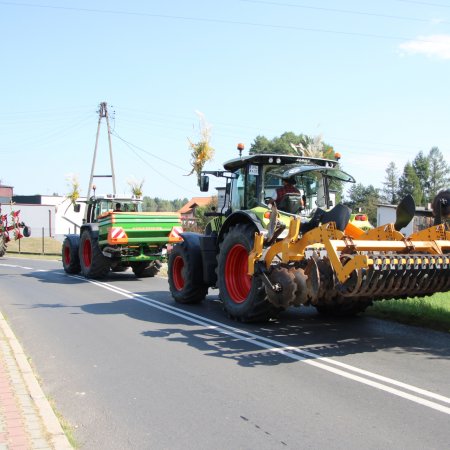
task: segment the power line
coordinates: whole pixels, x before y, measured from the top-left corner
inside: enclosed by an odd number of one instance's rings
[[[160,176],[167,181],[169,181],[167,175],[162,173],[156,169],[150,164],[140,155],[136,152],[135,148],[147,154],[168,164],[173,167],[176,167],[186,172],[186,169],[176,165],[157,156],[133,144],[120,137],[117,133],[113,132],[112,135],[113,135],[127,145],[132,152],[156,173]],[[180,188],[184,191],[186,191],[186,187],[180,185],[176,183],[172,180],[170,180],[171,184]],[[197,194],[194,191],[188,190],[192,194]]]
[[[446,8],[450,8],[450,5],[448,5],[433,3],[426,2],[413,0],[398,0],[396,1],[407,3],[418,4],[428,6],[433,6]]]
[[[373,17],[392,19],[409,21],[426,22],[430,22],[430,19],[422,18],[393,15],[360,11],[331,8],[296,4],[288,3],[283,3],[271,1],[259,0],[241,0],[239,1],[250,3],[270,5],[276,6],[289,7],[329,12],[345,14],[357,15]],[[447,21],[442,21],[439,23],[450,23]]]
[[[126,144],[131,149],[132,147],[141,151],[165,163],[173,167],[176,167],[184,171],[187,169],[176,165],[172,161],[168,161],[132,143],[124,139],[117,134],[114,130],[111,134]]]
[[[366,33],[315,28],[273,24],[219,19],[172,15],[137,12],[118,10],[104,10],[88,8],[81,8],[45,5],[39,5],[23,3],[4,2],[0,1],[0,4],[12,6],[17,6],[39,8],[53,9],[58,10],[75,11],[91,13],[125,15],[158,18],[208,23],[240,25],[247,26],[287,30],[321,33],[352,36],[366,37],[389,40],[395,40],[399,41],[412,40],[413,38],[400,36],[394,36]],[[421,38],[414,38],[417,41],[424,42],[436,42]]]

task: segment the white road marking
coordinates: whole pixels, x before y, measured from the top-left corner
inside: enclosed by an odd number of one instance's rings
[[[28,270],[33,270],[33,268],[31,267],[17,265],[9,264],[0,264],[0,266],[8,267],[19,268],[25,269]]]
[[[450,407],[434,402],[387,385],[389,384],[444,403],[450,404],[450,398],[429,391],[412,385],[343,363],[321,355],[295,347],[286,346],[281,342],[261,336],[179,309],[143,295],[134,293],[110,284],[93,280],[89,280],[81,276],[73,275],[72,277],[85,281],[100,287],[122,295],[181,318],[232,337],[243,340],[261,348],[275,352],[287,357],[310,365],[346,378],[392,394],[441,412],[450,415]],[[31,270],[31,267],[7,264],[0,264],[0,266],[20,268]]]
[[[278,353],[290,358],[335,374],[403,398],[446,414],[450,414],[450,407],[435,402],[398,389],[396,387],[445,403],[450,404],[450,398],[432,392],[412,385],[343,363],[321,355],[295,347],[287,347],[284,343],[261,336],[185,311],[146,296],[134,293],[107,283],[86,279],[79,276],[75,277],[96,285],[100,287],[136,300],[147,305],[215,331],[250,343],[258,347]]]

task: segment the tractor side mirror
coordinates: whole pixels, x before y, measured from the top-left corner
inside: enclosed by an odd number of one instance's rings
[[[200,178],[200,185],[199,183],[200,191],[203,192],[207,192],[209,189],[209,177],[205,175],[201,175]]]
[[[77,213],[81,211],[80,210],[81,205],[79,204],[75,204],[73,205],[74,211],[75,212]]]

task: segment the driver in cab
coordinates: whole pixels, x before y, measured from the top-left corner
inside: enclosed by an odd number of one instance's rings
[[[286,194],[296,194],[300,197],[298,198],[299,203],[298,208],[303,210],[304,205],[303,200],[301,197],[301,193],[295,185],[296,181],[294,177],[290,177],[286,178],[282,178],[283,186],[277,188],[274,194],[272,199],[268,201],[268,204],[272,204],[275,202],[278,208],[278,209],[285,210],[287,205],[286,202],[288,195]]]

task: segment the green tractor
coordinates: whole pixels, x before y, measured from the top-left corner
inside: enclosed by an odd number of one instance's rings
[[[405,227],[414,216],[415,206],[411,197],[407,197],[398,207],[396,223],[365,230],[350,222],[351,212],[345,205],[336,204],[335,183],[355,182],[354,178],[340,169],[338,161],[320,158],[273,154],[256,154],[241,157],[225,162],[223,171],[203,171],[200,178],[200,190],[208,191],[209,176],[223,177],[226,181],[224,197],[216,210],[209,213],[211,219],[203,233],[182,233],[183,242],[175,245],[169,257],[168,272],[170,292],[176,301],[182,303],[196,303],[204,300],[209,288],[217,288],[225,310],[230,317],[244,322],[263,321],[274,317],[291,306],[312,305],[321,313],[337,315],[353,315],[365,310],[374,300],[424,295],[450,290],[450,234],[440,225],[406,237],[399,230]],[[282,179],[294,179],[297,192],[290,192],[277,204],[275,192],[282,187]]]

